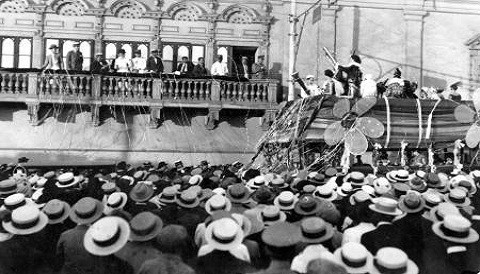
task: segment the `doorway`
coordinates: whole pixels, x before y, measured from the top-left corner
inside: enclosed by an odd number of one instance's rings
[[[242,66],[241,61],[243,56],[248,58],[248,65],[250,69],[254,62],[255,64],[255,58],[257,50],[257,47],[232,47],[232,51],[233,61],[231,65],[231,71],[235,74],[233,75],[237,75],[238,69],[238,68]]]

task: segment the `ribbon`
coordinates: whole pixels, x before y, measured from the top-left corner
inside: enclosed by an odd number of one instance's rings
[[[423,127],[422,110],[421,103],[420,99],[417,98],[416,100],[418,116],[418,126],[419,132],[418,134],[417,149],[420,145],[423,133]]]
[[[441,99],[439,99],[435,104],[430,113],[428,117],[427,126],[427,128],[425,137],[428,141],[430,139],[432,126],[433,114],[435,110],[441,101]]]
[[[384,98],[386,106],[387,116],[387,134],[384,147],[387,148],[389,144],[391,136],[391,112],[388,97],[384,96],[383,98]]]

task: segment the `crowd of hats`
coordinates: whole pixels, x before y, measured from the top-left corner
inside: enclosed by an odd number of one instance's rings
[[[175,224],[184,226],[196,249],[194,259],[216,251],[228,252],[237,258],[260,268],[269,268],[268,264],[254,264],[254,254],[244,247],[246,241],[256,242],[264,254],[293,252],[289,258],[291,271],[302,273],[327,273],[314,271],[320,259],[335,264],[348,273],[419,273],[423,266],[421,260],[413,259],[408,250],[386,244],[374,251],[369,249],[360,241],[348,240],[342,235],[346,230],[368,221],[355,215],[368,210],[372,216],[383,216],[394,224],[407,216],[415,214],[429,222],[428,232],[451,245],[479,245],[477,188],[480,187],[480,171],[452,174],[426,172],[422,171],[394,170],[382,175],[365,174],[356,170],[343,174],[332,167],[319,171],[298,170],[279,174],[263,173],[256,169],[245,169],[238,164],[214,166],[204,161],[197,166],[185,167],[178,163],[172,166],[162,162],[156,167],[149,163],[134,167],[123,162],[116,165],[115,172],[84,173],[76,171],[47,170],[29,175],[17,174],[0,182],[0,242],[11,241],[18,235],[35,235],[48,226],[70,222],[75,225],[89,226],[83,240],[83,248],[94,256],[107,256],[116,254],[129,242],[154,242],[175,247]],[[196,215],[200,220],[182,220],[182,212]],[[480,261],[476,270],[480,272]]]

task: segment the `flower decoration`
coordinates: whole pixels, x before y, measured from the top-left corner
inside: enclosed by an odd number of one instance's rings
[[[378,119],[370,117],[361,117],[376,104],[376,98],[362,98],[356,102],[352,108],[350,108],[350,101],[346,99],[341,99],[334,104],[333,111],[333,116],[342,119],[331,124],[325,129],[324,138],[326,144],[332,146],[342,142],[342,140],[345,144],[345,148],[349,150],[354,155],[361,155],[365,153],[368,147],[367,137],[374,138],[378,138],[382,136],[384,132],[384,126]]]
[[[479,146],[480,140],[480,94],[476,91],[472,97],[475,110],[468,106],[463,104],[458,105],[455,109],[454,114],[457,121],[461,123],[471,123],[470,127],[466,134],[465,141],[468,147],[473,148]]]

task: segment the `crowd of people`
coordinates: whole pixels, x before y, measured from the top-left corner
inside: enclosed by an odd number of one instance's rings
[[[228,65],[223,59],[223,55],[218,55],[210,69],[205,68],[205,57],[199,57],[195,66],[188,56],[183,56],[173,72],[178,75],[199,77],[208,76],[229,76],[244,77],[248,79],[263,79],[267,73],[267,69],[264,63],[264,56],[260,54],[257,58],[257,62],[250,64],[250,59],[244,55],[241,59],[241,63],[235,64],[233,72],[229,72]],[[134,57],[130,59],[126,57],[126,50],[120,49],[116,57],[109,62],[104,58],[103,53],[99,52],[95,54],[95,58],[90,66],[90,71],[94,73],[116,72],[121,73],[152,73],[159,74],[164,73],[164,65],[157,49],[151,50],[151,55],[147,58],[142,57],[142,52],[139,50],[134,51]],[[80,43],[74,42],[72,51],[67,52],[65,66],[58,46],[54,44],[50,45],[49,50],[51,51],[46,57],[44,65],[40,68],[43,70],[58,70],[83,71],[84,60],[82,52],[80,50]]]
[[[136,167],[120,161],[113,169],[94,170],[77,168],[29,170],[21,163],[0,166],[0,274],[71,273],[139,273],[143,274],[194,273],[218,274],[247,273],[302,273],[317,274],[358,273],[433,274],[476,273],[480,271],[479,216],[480,200],[476,192],[480,182],[480,171],[474,170],[468,174],[456,171],[450,174],[400,169],[368,174],[352,169],[346,174],[333,167],[326,167],[319,171],[296,170],[272,173],[244,167],[239,163],[218,166],[202,161],[198,166],[185,167],[180,161],[172,165],[162,162],[154,166],[150,161]]]

